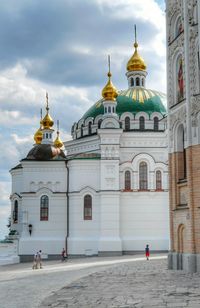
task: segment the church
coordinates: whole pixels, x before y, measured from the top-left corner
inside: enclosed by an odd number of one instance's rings
[[[110,255],[119,255],[144,251],[145,245],[149,244],[151,251],[160,252],[169,250],[168,165],[168,152],[166,98],[164,94],[146,87],[147,67],[138,50],[138,43],[135,35],[134,49],[133,53],[126,66],[127,90],[117,90],[113,84],[109,61],[107,77],[99,101],[93,104],[77,122],[72,124],[71,132],[72,140],[61,141],[59,133],[59,124],[55,137],[54,122],[50,114],[50,106],[47,94],[46,99],[46,113],[40,122],[40,126],[34,136],[34,145],[25,158],[22,158],[19,164],[10,170],[12,178],[11,209],[11,229],[16,232],[19,242],[19,254],[21,262],[29,260],[35,252],[41,249],[47,259],[55,259],[59,257],[64,246],[69,256]]]

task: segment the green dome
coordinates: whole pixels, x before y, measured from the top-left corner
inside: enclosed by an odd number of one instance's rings
[[[159,112],[164,116],[166,113],[166,107],[165,109],[166,101],[166,95],[160,92],[140,87],[134,87],[136,88],[131,88],[127,90],[122,91],[118,92],[116,112],[120,117],[123,112],[130,112],[134,114],[144,111],[150,115],[154,112]],[[82,119],[85,119],[89,117],[93,117],[94,118],[99,115],[104,114],[103,99],[101,99],[92,106],[90,108],[83,116]]]

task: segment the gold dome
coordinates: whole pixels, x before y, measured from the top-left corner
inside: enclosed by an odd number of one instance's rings
[[[53,120],[49,114],[48,111],[47,113],[41,122],[41,125],[42,123],[44,129],[48,129],[52,127],[54,125],[54,121]]]
[[[63,142],[61,140],[59,136],[59,134],[57,131],[57,137],[54,142],[54,146],[57,148],[61,148],[63,146]]]
[[[111,80],[110,81],[111,73],[108,73],[109,80],[108,81],[105,87],[103,88],[102,93],[102,97],[106,100],[108,100],[115,101],[117,96],[118,96],[117,90],[114,86]]]
[[[133,55],[130,59],[127,64],[127,70],[130,71],[145,71],[147,67],[144,61],[140,55],[139,56],[137,49],[138,45],[136,42],[135,45],[134,43],[135,51]]]
[[[111,77],[112,75],[110,71],[110,56],[108,56],[108,59],[109,71],[107,75],[108,77],[108,81],[105,87],[103,88],[102,93],[102,97],[106,100],[108,100],[115,101],[117,96],[118,96],[117,90],[114,86],[111,80]]]
[[[130,71],[145,71],[147,67],[146,64],[141,56],[139,55],[137,50],[138,46],[137,40],[136,25],[134,26],[135,30],[135,41],[134,45],[135,51],[133,55],[129,60],[127,64],[127,70]]]
[[[43,136],[41,129],[41,126],[36,132],[34,135],[34,139],[36,144],[41,144]]]
[[[48,93],[46,93],[46,110],[47,112],[45,116],[41,122],[40,122],[43,127],[43,129],[49,129],[54,125],[54,121],[53,120],[49,114],[48,98]]]

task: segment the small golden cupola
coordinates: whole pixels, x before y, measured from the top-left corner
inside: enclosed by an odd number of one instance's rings
[[[59,120],[57,120],[57,136],[54,142],[54,146],[57,148],[61,148],[63,145],[63,143],[61,139],[60,138],[59,133],[60,135],[59,130]]]
[[[43,129],[51,129],[51,128],[54,124],[54,122],[49,113],[48,97],[48,93],[46,93],[46,110],[47,112],[45,116],[41,122],[41,123],[43,127]]]
[[[145,61],[143,59],[139,54],[137,48],[138,50],[138,46],[136,34],[136,24],[135,27],[135,40],[134,47],[135,49],[134,53],[130,59],[127,64],[127,71],[146,71],[147,66],[146,65]]]
[[[112,75],[110,71],[110,56],[108,56],[108,62],[109,70],[107,75],[108,77],[108,81],[106,85],[103,89],[102,92],[102,97],[105,99],[103,100],[110,101],[115,101],[117,96],[118,96],[117,90],[114,86],[111,80],[111,77]]]
[[[38,129],[34,135],[34,140],[36,144],[41,144],[43,136],[42,129],[42,122],[41,124],[42,120],[42,108],[41,110],[41,115],[40,128]]]

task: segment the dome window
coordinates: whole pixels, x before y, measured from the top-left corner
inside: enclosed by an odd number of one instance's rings
[[[144,88],[144,78],[142,78],[142,85]]]
[[[142,115],[139,119],[139,128],[142,132],[145,128],[145,119]]]
[[[91,135],[92,133],[92,122],[89,122],[88,125],[88,134]]]
[[[101,127],[102,120],[101,118],[98,122],[98,129],[102,128]]]
[[[130,78],[130,85],[131,87],[134,86],[134,79],[132,78]]]
[[[81,128],[81,137],[83,137],[83,129],[84,125],[82,123]]]
[[[109,105],[108,109],[108,113],[111,113],[111,107]]]
[[[154,130],[157,131],[158,131],[159,127],[159,121],[158,117],[154,117]]]
[[[136,79],[136,86],[140,86],[140,80],[138,76]]]
[[[131,118],[127,117],[125,119],[125,131],[129,131],[130,129],[130,119]]]

